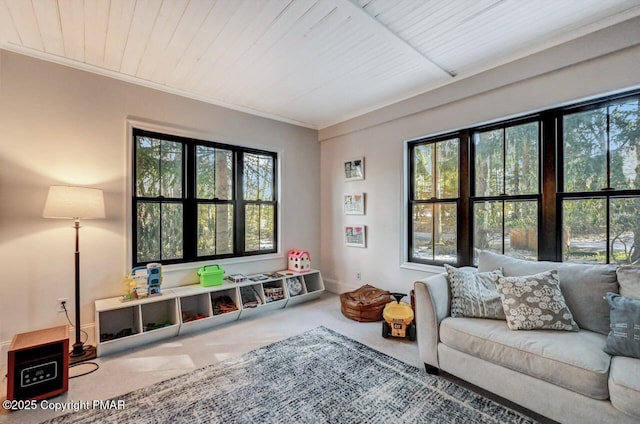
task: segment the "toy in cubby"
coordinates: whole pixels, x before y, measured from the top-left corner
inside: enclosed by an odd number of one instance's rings
[[[162,281],[161,264],[159,263],[151,263],[146,266],[147,272],[147,287],[148,296],[158,295],[161,294],[161,279]]]
[[[184,311],[183,309],[182,314],[182,322],[185,322],[184,323],[198,320],[206,318],[208,318],[208,316],[204,314],[199,313],[195,313],[192,311]]]
[[[127,301],[134,300],[138,298],[138,296],[136,288],[137,284],[135,280],[129,275],[121,282],[125,286],[124,293],[120,298],[121,301]]]
[[[123,281],[123,283],[126,287],[126,293],[121,297],[121,301],[127,301],[150,296],[156,296],[161,294],[162,272],[160,263],[150,263],[145,266],[136,267],[132,269],[129,275]]]

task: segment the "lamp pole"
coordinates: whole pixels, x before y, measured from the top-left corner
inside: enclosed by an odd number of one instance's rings
[[[89,188],[68,186],[51,186],[48,193],[43,214],[45,218],[73,219],[75,232],[75,250],[74,255],[75,263],[75,339],[69,359],[70,364],[85,361],[96,357],[96,347],[84,344],[81,339],[80,265],[79,238],[80,219],[101,219],[105,218],[104,198],[102,190]]]
[[[81,342],[80,325],[80,263],[79,240],[79,236],[80,222],[79,218],[74,218],[75,238],[75,296],[76,301],[75,304],[75,342],[73,345],[71,356],[74,357],[80,356],[84,354],[83,343]]]

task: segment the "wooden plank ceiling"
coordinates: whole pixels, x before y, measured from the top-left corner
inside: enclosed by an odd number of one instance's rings
[[[314,128],[322,128],[603,28],[640,15],[640,0],[0,0],[0,44],[2,48],[248,112]]]

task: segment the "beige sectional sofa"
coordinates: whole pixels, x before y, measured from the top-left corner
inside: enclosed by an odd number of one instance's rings
[[[505,277],[530,275],[553,269],[557,270],[563,295],[576,323],[580,328],[578,332],[551,330],[510,330],[505,320],[476,318],[454,318],[450,316],[450,290],[446,273],[415,282],[415,302],[419,352],[428,372],[432,373],[442,370],[556,421],[566,423],[640,423],[640,359],[610,355],[604,351],[609,329],[609,306],[604,296],[606,292],[619,292],[616,266],[524,261],[488,252],[480,252],[478,273],[501,269]]]

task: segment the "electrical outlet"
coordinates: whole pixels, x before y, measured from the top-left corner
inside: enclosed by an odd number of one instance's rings
[[[359,272],[357,273],[356,274],[356,280],[360,281],[361,279],[361,273]]]
[[[69,310],[69,301],[68,303],[69,298],[58,298],[57,301],[57,312],[60,313],[64,313],[65,309],[63,308],[66,307],[67,310]]]

